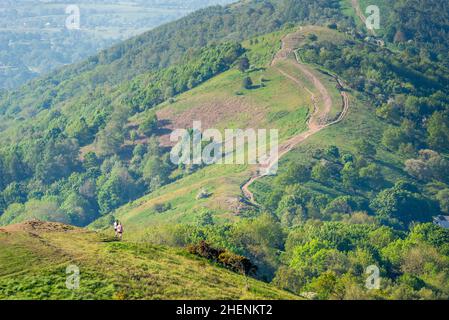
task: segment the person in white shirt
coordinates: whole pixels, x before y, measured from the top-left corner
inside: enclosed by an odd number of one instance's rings
[[[118,220],[115,220],[114,223],[114,228],[115,236],[117,237],[118,236],[117,229],[119,223]]]

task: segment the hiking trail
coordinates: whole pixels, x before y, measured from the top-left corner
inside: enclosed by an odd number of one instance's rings
[[[361,9],[360,4],[358,0],[351,0],[351,3],[354,10],[356,14],[365,26],[366,26],[366,18]],[[371,29],[367,28],[370,33],[374,36],[376,36],[374,29]]]
[[[292,137],[286,141],[280,144],[277,155],[268,159],[268,165],[264,166],[260,164],[251,177],[241,188],[243,194],[247,201],[254,205],[259,206],[255,200],[254,194],[248,188],[256,181],[269,174],[271,168],[279,163],[280,158],[311,136],[322,130],[343,120],[347,114],[349,109],[349,95],[340,88],[340,92],[342,98],[343,106],[342,111],[334,121],[329,122],[328,117],[332,109],[333,102],[327,89],[307,65],[300,62],[295,51],[298,41],[302,40],[303,36],[298,32],[285,36],[282,40],[282,45],[280,50],[275,56],[270,65],[287,78],[296,83],[300,88],[305,90],[310,94],[313,107],[313,112],[307,123],[308,130]],[[303,84],[301,80],[278,67],[277,64],[282,61],[288,61],[293,61],[296,69],[306,76],[308,80],[312,83],[319,93],[319,98]],[[343,89],[344,85],[338,77],[335,78],[339,87]],[[287,59],[293,52],[296,59]],[[320,101],[323,103],[323,107],[318,106]]]

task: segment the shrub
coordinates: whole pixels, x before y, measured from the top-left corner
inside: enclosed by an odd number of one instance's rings
[[[167,211],[171,209],[171,204],[169,203],[166,204],[162,203],[158,203],[153,206],[153,210],[158,213],[162,213]]]
[[[246,77],[243,79],[242,86],[245,89],[251,89],[253,85],[252,79],[250,77]]]
[[[189,245],[187,249],[189,253],[202,257],[214,262],[218,263],[227,268],[235,272],[241,273],[245,275],[255,274],[258,268],[247,258],[233,253],[225,249],[215,248],[210,245],[205,241],[201,241],[199,244],[193,245]]]

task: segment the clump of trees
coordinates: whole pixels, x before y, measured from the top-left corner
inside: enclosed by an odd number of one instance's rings
[[[158,104],[178,94],[193,88],[214,76],[229,69],[232,65],[244,51],[240,44],[233,42],[227,42],[210,46],[202,49],[192,58],[188,62],[170,67],[159,71],[155,73],[146,74],[138,77],[129,84],[125,101],[136,111],[141,111],[149,109]]]
[[[150,242],[161,243],[178,246],[187,246],[190,252],[226,266],[236,272],[249,274],[299,295],[310,293],[317,299],[447,299],[449,293],[447,268],[449,267],[449,231],[429,223],[416,224],[406,231],[401,231],[374,223],[332,222],[308,220],[291,227],[282,227],[281,222],[272,216],[264,214],[250,220],[216,225],[172,225],[153,227],[145,239]],[[369,290],[366,286],[368,276],[367,269],[371,266],[378,268],[381,279],[379,290]],[[254,273],[243,271],[250,269],[241,265],[242,261],[248,261],[248,266],[255,265]]]

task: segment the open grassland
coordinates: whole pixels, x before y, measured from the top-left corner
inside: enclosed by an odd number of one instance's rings
[[[179,128],[191,128],[194,121],[201,121],[203,129],[216,128],[223,132],[225,128],[279,129],[280,143],[306,130],[308,120],[313,109],[311,93],[319,97],[319,92],[310,79],[295,67],[293,56],[270,67],[275,51],[271,48],[279,50],[282,37],[289,32],[278,33],[254,39],[246,44],[252,67],[248,74],[254,80],[254,89],[242,89],[241,83],[246,74],[234,69],[217,76],[196,88],[178,96],[173,103],[164,103],[156,108],[159,119],[167,124],[167,132]],[[137,232],[156,224],[175,223],[191,223],[206,209],[211,210],[218,221],[235,220],[242,205],[240,199],[242,195],[240,188],[250,176],[251,166],[245,165],[213,165],[200,170],[160,189],[117,210],[113,215],[125,223],[127,227]],[[332,101],[332,107],[329,117],[335,118],[341,111],[342,104],[335,80],[328,75],[312,70],[313,74],[318,77],[328,91]],[[306,28],[306,34],[313,32],[327,36],[324,28]],[[197,196],[203,188],[211,194],[209,198],[197,200]],[[146,114],[137,114],[130,122],[139,123]],[[163,144],[170,145],[168,134],[160,138]],[[168,208],[162,212],[157,211],[159,204]],[[317,101],[320,108],[324,101]]]
[[[29,222],[24,224],[11,226],[0,230],[0,299],[293,299],[297,297],[259,281],[237,274],[189,254],[185,250],[126,242],[115,242],[110,236],[52,223]],[[76,265],[80,270],[80,285],[78,290],[66,289],[66,268],[70,265]]]

